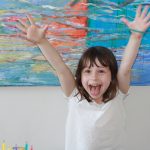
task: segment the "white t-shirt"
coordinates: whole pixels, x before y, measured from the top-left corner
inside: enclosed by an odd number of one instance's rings
[[[66,137],[65,150],[124,150],[123,147],[125,139],[125,121],[126,115],[124,105],[123,97],[125,97],[125,95],[118,94],[116,98],[106,103],[104,103],[98,104],[94,102],[90,102],[90,103],[86,100],[84,100],[80,101],[80,96],[73,97],[78,92],[76,88],[72,93],[70,97],[68,97],[68,105],[69,109],[66,126]]]

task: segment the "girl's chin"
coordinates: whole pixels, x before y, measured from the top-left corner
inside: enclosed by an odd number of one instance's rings
[[[90,93],[90,97],[93,99],[91,100],[98,101],[102,99],[101,96],[102,95],[91,95]]]

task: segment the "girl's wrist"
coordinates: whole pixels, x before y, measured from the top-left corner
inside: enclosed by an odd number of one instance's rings
[[[38,45],[40,45],[45,43],[46,41],[47,43],[47,39],[45,38],[43,38],[39,41],[35,43]]]
[[[131,38],[132,37],[137,40],[141,40],[143,36],[144,35],[140,34],[132,32],[131,34]]]
[[[145,32],[143,31],[138,30],[134,29],[130,29],[131,34],[134,38],[141,39],[143,36]]]
[[[138,39],[142,39],[143,36],[145,32],[139,30],[131,29],[130,30],[131,34],[134,38]]]
[[[141,34],[143,35],[145,32],[139,30],[133,29],[130,28],[130,31],[134,33]]]

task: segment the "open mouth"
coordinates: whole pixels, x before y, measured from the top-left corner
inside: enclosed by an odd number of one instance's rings
[[[90,93],[92,96],[96,96],[100,94],[101,86],[102,85],[89,85]]]

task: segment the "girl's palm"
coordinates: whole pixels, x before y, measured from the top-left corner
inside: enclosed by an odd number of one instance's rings
[[[21,36],[24,38],[25,38],[30,41],[34,43],[39,43],[44,37],[45,39],[45,34],[48,27],[48,25],[46,25],[42,27],[37,26],[34,21],[32,17],[28,15],[27,17],[30,23],[30,25],[23,21],[24,20],[19,20],[19,23],[21,23],[16,25],[18,29],[20,29],[22,32]]]
[[[131,22],[126,19],[127,18],[123,18],[121,19],[130,29],[137,30],[143,32],[145,32],[150,25],[150,20],[149,22],[150,18],[150,13],[147,14],[149,7],[150,6],[145,6],[144,10],[142,11],[141,12],[142,8],[142,4],[141,6],[140,4],[136,11],[136,15],[135,19]]]
[[[38,43],[45,37],[45,28],[41,27],[43,28],[41,28],[35,25],[31,25],[28,29],[27,27],[27,34],[26,35],[28,40]]]

